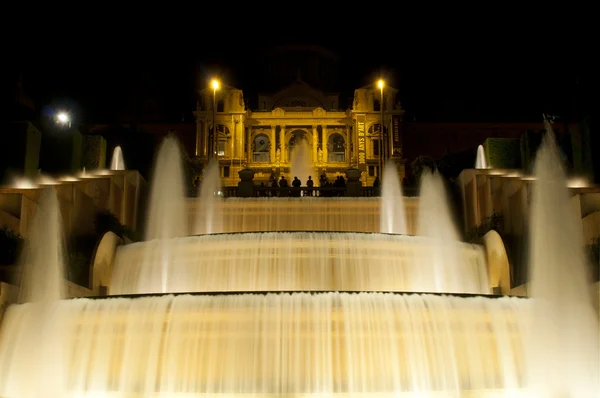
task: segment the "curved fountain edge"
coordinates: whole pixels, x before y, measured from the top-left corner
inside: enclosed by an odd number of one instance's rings
[[[225,291],[203,292],[185,292],[153,293],[127,294],[101,296],[75,297],[70,299],[90,299],[97,300],[119,298],[127,298],[131,299],[136,298],[174,296],[226,296],[245,295],[249,296],[256,295],[287,295],[298,294],[323,295],[332,293],[353,295],[360,294],[383,294],[412,296],[416,295],[433,296],[447,297],[470,298],[481,297],[489,299],[497,299],[507,297],[518,299],[527,299],[527,297],[522,297],[492,294],[462,293],[447,293],[425,292],[409,292],[387,291],[312,291],[308,290],[302,291]]]

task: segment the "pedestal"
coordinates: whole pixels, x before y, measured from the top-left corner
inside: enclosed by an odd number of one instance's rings
[[[241,180],[238,184],[238,197],[254,197],[255,193],[255,187],[253,179],[255,172],[251,169],[246,168],[239,171],[238,174]]]
[[[347,182],[346,183],[346,196],[353,197],[357,197],[362,196],[362,183],[360,179],[362,171],[356,168],[351,168],[346,171]]]

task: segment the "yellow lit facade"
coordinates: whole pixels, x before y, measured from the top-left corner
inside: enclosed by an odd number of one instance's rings
[[[291,154],[296,144],[301,140],[306,140],[311,150],[311,161],[314,171],[313,178],[317,180],[319,175],[324,174],[330,179],[352,167],[363,170],[361,179],[364,185],[371,185],[379,172],[379,130],[381,123],[381,87],[376,83],[355,90],[352,106],[347,110],[340,109],[339,93],[323,93],[299,79],[293,84],[274,94],[258,95],[258,110],[247,110],[242,90],[222,84],[215,90],[212,85],[201,92],[195,114],[196,124],[195,157],[205,166],[216,153],[220,165],[223,184],[229,186],[238,184],[238,170],[249,168],[255,171],[255,183],[268,182],[270,178],[285,175],[290,181]],[[393,159],[397,162],[400,178],[404,177],[402,142],[402,117],[404,112],[396,98],[397,90],[386,85],[383,91],[383,111],[384,127],[382,160]],[[213,114],[217,127],[217,140],[212,139]],[[306,176],[298,176],[305,182]],[[213,113],[213,103],[217,106]]]

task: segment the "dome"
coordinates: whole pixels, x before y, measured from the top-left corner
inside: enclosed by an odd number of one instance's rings
[[[296,44],[272,47],[263,52],[259,58],[257,65],[258,75],[262,77],[262,90],[273,92],[282,88],[297,80],[301,80],[314,87],[324,91],[335,91],[340,57],[335,53],[323,47],[315,45]]]

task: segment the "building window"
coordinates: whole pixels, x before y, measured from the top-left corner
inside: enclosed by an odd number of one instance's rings
[[[328,155],[328,162],[345,162],[345,141],[343,136],[339,133],[335,133],[331,135],[330,134],[327,145]]]
[[[253,157],[253,162],[271,162],[270,155],[270,141],[268,137],[264,134],[260,134],[255,137],[252,145]]]
[[[375,98],[374,99],[374,103],[373,101],[374,107],[374,111],[380,111],[381,109],[381,103],[379,99]]]
[[[230,177],[230,168],[229,166],[225,166],[223,169],[223,177]]]
[[[217,101],[217,107],[216,111],[219,112],[224,112],[224,101],[221,99]]]
[[[371,177],[375,176],[376,168],[376,167],[371,165],[369,166],[368,167],[368,175]]]
[[[379,156],[380,151],[379,150],[379,146],[380,140],[378,139],[373,139],[372,142],[373,156]]]
[[[218,156],[225,156],[226,141],[224,140],[219,140],[218,143]]]

